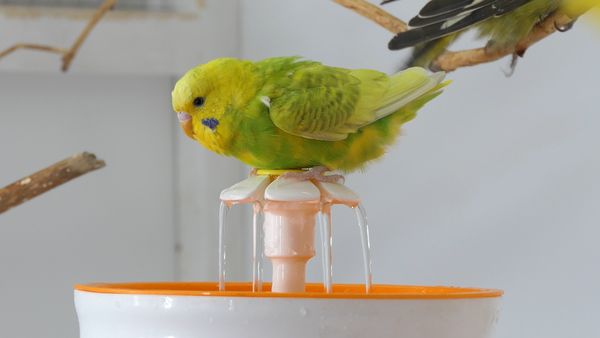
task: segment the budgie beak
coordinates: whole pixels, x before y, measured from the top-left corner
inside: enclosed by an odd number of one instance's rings
[[[181,127],[186,135],[191,138],[196,139],[194,137],[192,125],[192,117],[188,113],[182,112],[177,112],[177,116]]]

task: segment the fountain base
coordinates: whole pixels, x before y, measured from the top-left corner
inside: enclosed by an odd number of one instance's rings
[[[307,284],[304,293],[271,293],[269,283],[265,283],[263,292],[252,292],[252,283],[227,283],[225,291],[218,291],[218,283],[137,283],[78,285],[75,291],[75,302],[80,325],[81,338],[166,338],[234,337],[257,338],[357,337],[398,338],[486,338],[490,336],[498,315],[501,291],[471,288],[375,285],[367,295],[363,285],[334,285],[332,294],[324,292],[322,284]]]

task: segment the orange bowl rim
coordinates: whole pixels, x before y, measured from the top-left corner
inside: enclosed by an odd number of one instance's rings
[[[430,286],[392,285],[379,284],[373,285],[371,292],[366,293],[364,284],[334,284],[332,293],[328,294],[323,291],[323,285],[314,283],[306,284],[306,293],[270,293],[270,283],[263,283],[266,291],[252,292],[252,282],[230,282],[226,283],[225,291],[218,291],[218,283],[214,282],[143,282],[141,283],[108,283],[80,284],[75,286],[76,291],[93,293],[110,294],[143,295],[178,296],[231,297],[278,298],[317,298],[340,299],[462,299],[485,298],[497,298],[503,295],[503,290],[466,287]]]

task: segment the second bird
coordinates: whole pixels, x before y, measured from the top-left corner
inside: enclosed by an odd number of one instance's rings
[[[420,13],[409,22],[410,29],[395,36],[389,43],[389,48],[393,50],[415,47],[407,66],[416,66],[429,67],[436,58],[445,52],[450,45],[467,29],[476,28],[480,37],[488,40],[486,48],[490,51],[507,48],[514,48],[519,41],[530,33],[534,26],[558,9],[563,0],[431,0],[421,9]],[[516,49],[516,53],[524,53]]]

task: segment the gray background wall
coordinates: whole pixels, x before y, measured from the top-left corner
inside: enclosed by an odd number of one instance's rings
[[[169,108],[161,93],[169,90],[168,77],[155,77],[17,74],[3,73],[0,78],[0,121],[0,152],[2,156],[0,178],[6,183],[82,150],[92,150],[108,162],[108,167],[71,182],[0,216],[0,294],[3,300],[0,323],[3,337],[76,337],[77,329],[72,302],[72,288],[75,283],[100,281],[139,280],[161,280],[173,278],[175,266],[173,221],[174,217],[173,162],[172,143],[174,124],[169,115],[161,113]]]
[[[247,169],[233,160],[218,157],[188,141],[177,128],[169,105],[171,83],[183,70],[213,57],[236,55],[256,59],[277,55],[300,55],[333,65],[394,71],[406,54],[386,51],[387,31],[328,1],[241,0],[237,1],[207,1],[193,21],[143,19],[129,23],[115,17],[100,25],[69,75],[57,74],[54,56],[18,54],[0,63],[0,181],[7,183],[69,154],[88,148],[108,160],[109,166],[0,216],[0,296],[16,310],[0,307],[0,327],[14,337],[76,337],[76,323],[71,302],[71,287],[75,282],[177,279],[200,280],[215,279],[217,192],[243,177]],[[600,301],[597,245],[600,196],[598,137],[597,79],[600,74],[598,34],[582,22],[570,33],[556,35],[527,52],[512,79],[505,78],[501,70],[507,68],[507,60],[471,69],[463,69],[449,76],[454,82],[443,95],[424,108],[382,160],[372,164],[365,173],[350,174],[346,183],[363,197],[373,231],[375,283],[439,284],[503,288],[507,292],[496,337],[598,337],[596,302]],[[362,279],[358,232],[348,209],[334,210],[334,281],[359,283]],[[82,22],[53,17],[22,18],[2,17],[0,25],[10,41],[50,37],[66,42],[65,33]],[[233,216],[239,227],[229,245],[231,279],[249,279],[249,220],[241,212]],[[405,19],[422,3],[407,1],[387,8]],[[317,258],[311,263],[309,279],[320,282],[320,265]],[[158,44],[169,48],[153,48],[144,62],[152,32],[158,32]],[[137,46],[125,33],[141,36]],[[121,46],[115,54],[110,42]]]

